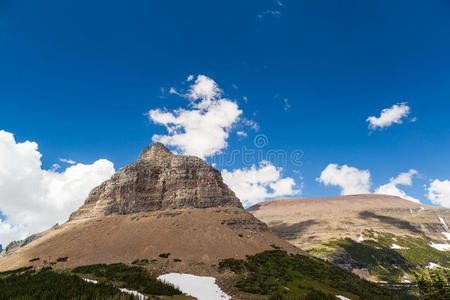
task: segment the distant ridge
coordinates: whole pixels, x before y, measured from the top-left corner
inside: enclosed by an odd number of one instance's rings
[[[393,281],[412,280],[406,271],[419,267],[426,267],[432,262],[441,266],[450,267],[447,251],[441,251],[448,247],[450,234],[447,227],[450,222],[450,209],[420,204],[394,196],[374,194],[364,194],[322,198],[284,198],[258,203],[247,210],[259,219],[265,222],[274,233],[298,247],[314,255],[328,260],[359,275],[371,280]]]

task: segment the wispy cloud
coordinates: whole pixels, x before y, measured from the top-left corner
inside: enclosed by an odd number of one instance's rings
[[[71,164],[71,165],[76,164],[76,161],[75,161],[71,159],[60,158],[59,160],[64,163]]]
[[[257,18],[260,19],[262,19],[268,16],[277,17],[279,17],[281,14],[282,13],[278,10],[267,10],[258,14],[257,13]]]
[[[284,104],[283,110],[284,109],[286,112],[289,108],[290,109],[291,106],[288,101],[288,98],[284,98],[283,102]]]

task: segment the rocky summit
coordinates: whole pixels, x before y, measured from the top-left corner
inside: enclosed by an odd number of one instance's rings
[[[91,191],[83,206],[71,215],[70,220],[93,217],[104,216],[112,214],[128,214],[140,212],[170,209],[193,208],[202,208],[232,206],[242,208],[241,202],[235,195],[223,182],[220,172],[199,158],[192,156],[173,155],[161,142],[145,148],[137,161],[121,169],[110,179]]]

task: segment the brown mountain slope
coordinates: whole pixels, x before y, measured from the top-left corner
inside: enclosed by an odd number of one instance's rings
[[[268,230],[266,225],[244,210],[235,195],[222,181],[220,172],[196,157],[180,156],[172,154],[161,143],[145,149],[138,161],[120,170],[109,180],[92,190],[83,206],[71,215],[70,220],[61,226],[46,231],[26,245],[16,249],[0,259],[0,270],[14,269],[30,265],[41,266],[53,265],[57,268],[62,268],[99,263],[114,263],[119,262],[130,263],[136,259],[157,260],[150,266],[161,271],[181,271],[207,275],[210,267],[225,258],[243,258],[248,254],[253,254],[270,249],[273,244],[295,253],[302,252]],[[170,252],[169,258],[163,258],[158,255]],[[60,257],[68,257],[67,261],[57,262]],[[40,259],[31,262],[34,257]]]
[[[435,244],[448,245],[446,233],[449,237],[450,209],[442,208],[419,204],[393,196],[369,194],[324,198],[281,199],[259,203],[247,210],[267,224],[272,231],[282,238],[314,255],[328,260],[368,279],[388,281],[401,281],[410,280],[414,269],[427,266],[431,262],[446,267],[450,267],[449,252],[432,246]]]
[[[363,230],[369,229],[403,235],[424,235],[440,240],[445,238],[442,233],[450,230],[439,220],[439,216],[450,225],[450,209],[436,207],[415,203],[395,196],[367,194],[324,198],[284,198],[260,203],[248,209],[253,215],[267,224],[279,236],[304,249],[308,249],[332,238],[347,237],[357,239]]]

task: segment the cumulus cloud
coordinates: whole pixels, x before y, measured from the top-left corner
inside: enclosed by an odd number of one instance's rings
[[[428,187],[427,188],[428,194],[427,192],[427,197],[432,203],[443,206],[444,207],[450,208],[450,181],[448,180],[440,180],[436,179],[432,181],[431,181]]]
[[[219,153],[228,146],[227,141],[228,137],[233,125],[238,122],[242,112],[236,103],[228,99],[222,97],[222,91],[214,80],[204,75],[198,75],[194,83],[191,85],[186,93],[181,93],[172,88],[171,93],[179,95],[189,100],[191,109],[186,109],[180,108],[174,111],[170,111],[159,109],[153,109],[149,111],[149,117],[154,123],[166,126],[168,135],[154,135],[151,139],[155,142],[161,142],[169,146],[174,146],[184,154],[198,156],[202,158],[208,157]]]
[[[417,170],[411,169],[409,171],[404,173],[400,173],[397,177],[390,179],[389,183],[380,186],[375,190],[375,194],[383,194],[401,197],[401,198],[415,202],[420,204],[419,200],[407,195],[404,191],[399,189],[397,186],[398,185],[412,186],[412,176],[418,174]]]
[[[373,130],[380,128],[380,129],[391,126],[393,123],[400,124],[402,123],[402,118],[408,116],[410,112],[410,108],[405,101],[402,103],[394,104],[392,107],[383,109],[379,117],[369,116],[366,121],[369,122],[369,128]]]
[[[340,166],[337,164],[329,164],[321,173],[320,177],[315,180],[322,183],[326,186],[331,185],[337,186],[341,188],[341,195],[362,194],[369,193],[370,185],[371,185],[370,178],[370,172],[367,170],[360,170],[356,168],[345,165]]]
[[[236,195],[242,202],[245,207],[247,207],[268,199],[278,197],[296,195],[301,193],[301,190],[296,188],[296,184],[293,178],[289,177],[282,177],[282,168],[278,168],[267,161],[263,161],[257,166],[253,164],[250,168],[236,169],[232,171],[222,170],[222,175],[225,183],[234,191]]]
[[[42,170],[41,154],[38,150],[38,143],[27,141],[17,144],[13,134],[5,131],[0,131],[0,210],[5,217],[0,223],[0,243],[4,245],[13,240],[22,239],[30,234],[42,231],[47,229],[56,223],[61,223],[66,221],[71,212],[81,205],[91,189],[110,177],[115,171],[112,163],[104,159],[100,159],[91,164],[83,164],[79,163],[71,166],[63,172],[56,172],[56,169]]]

